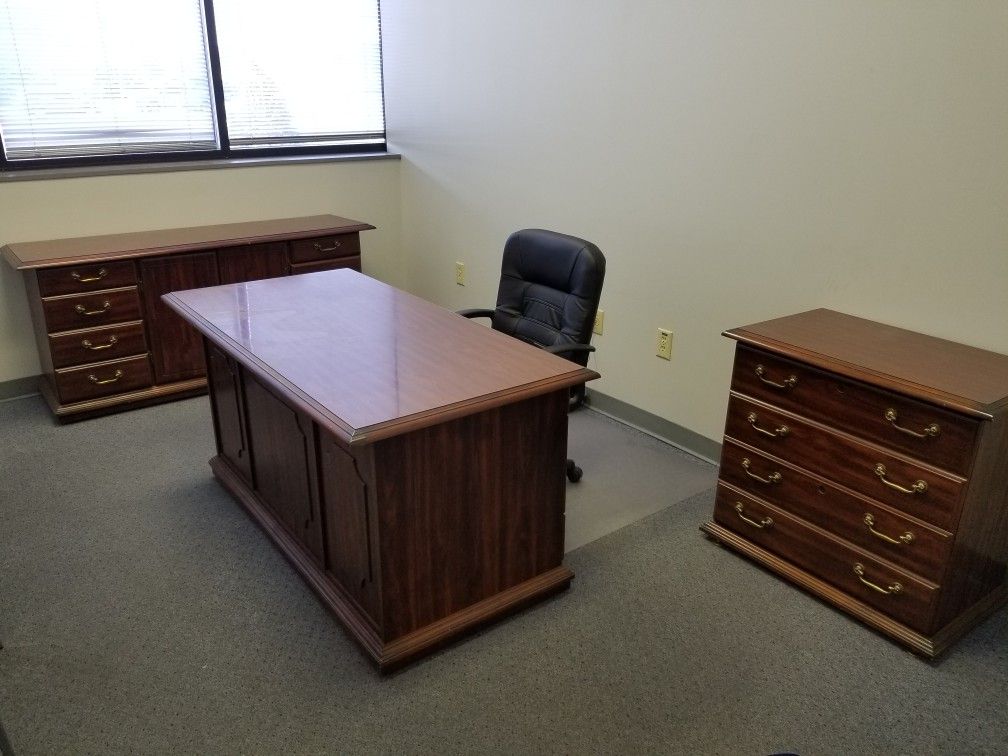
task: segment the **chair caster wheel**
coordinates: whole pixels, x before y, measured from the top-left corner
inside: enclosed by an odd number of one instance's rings
[[[583,470],[575,464],[572,460],[567,460],[566,475],[569,481],[573,483],[580,481],[583,475]]]

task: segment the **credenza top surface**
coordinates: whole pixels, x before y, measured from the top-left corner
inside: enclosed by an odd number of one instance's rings
[[[333,215],[310,216],[124,233],[8,244],[2,248],[3,256],[11,266],[17,269],[28,269],[166,254],[223,246],[351,232],[373,229],[373,225]]]
[[[1008,356],[825,309],[810,311],[724,331],[725,336],[822,367],[859,380],[865,380],[930,401],[974,414],[988,416],[1008,403]]]
[[[419,298],[351,270],[344,269],[170,293],[164,300],[210,339],[350,443],[384,437],[586,381],[599,375],[570,361],[548,353]]]

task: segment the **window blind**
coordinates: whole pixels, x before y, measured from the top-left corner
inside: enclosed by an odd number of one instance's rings
[[[0,125],[7,160],[210,150],[218,148],[202,3],[197,0],[177,0],[155,4],[133,0],[0,0]]]
[[[263,0],[214,0],[214,12],[231,150],[268,147],[345,144],[384,144],[384,133],[379,12],[377,0],[285,0],[281,5]]]

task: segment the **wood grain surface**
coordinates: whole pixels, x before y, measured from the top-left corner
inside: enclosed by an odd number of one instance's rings
[[[315,216],[201,226],[41,241],[9,243],[0,250],[9,264],[19,270],[107,260],[134,258],[172,253],[183,249],[188,251],[249,243],[270,241],[272,237],[287,239],[342,233],[351,233],[375,228],[369,224],[332,215]]]
[[[346,269],[170,293],[164,300],[212,341],[347,442],[362,442],[367,435],[373,440],[532,396],[583,383],[599,374],[473,322],[454,313],[351,270]]]

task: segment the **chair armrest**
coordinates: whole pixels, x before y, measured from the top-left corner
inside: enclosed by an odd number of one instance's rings
[[[560,344],[543,347],[544,351],[555,354],[594,352],[596,348],[592,345],[575,343],[576,344]]]
[[[459,310],[455,313],[470,319],[480,317],[486,317],[490,318],[494,315],[494,310],[484,309],[462,309],[464,310]]]

